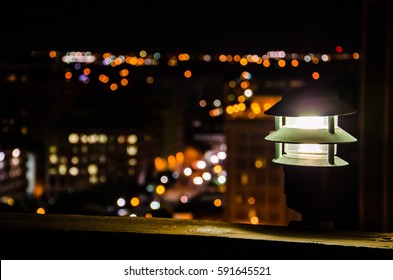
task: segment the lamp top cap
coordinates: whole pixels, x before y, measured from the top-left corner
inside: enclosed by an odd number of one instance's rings
[[[309,84],[288,92],[282,96],[282,99],[270,108],[265,111],[265,115],[280,116],[298,117],[303,116],[322,116],[345,115],[356,113],[356,110],[338,98],[338,94],[334,91],[332,87],[313,83],[314,84]]]

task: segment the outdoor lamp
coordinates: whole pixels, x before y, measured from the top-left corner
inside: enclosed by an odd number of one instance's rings
[[[332,167],[338,167],[348,165],[346,161],[337,156],[338,144],[354,142],[358,140],[338,126],[338,116],[352,114],[357,111],[339,99],[337,94],[325,87],[319,87],[313,84],[302,87],[283,95],[282,99],[269,109],[265,111],[266,115],[275,116],[275,130],[264,138],[275,143],[275,156],[273,162],[284,166],[285,182],[284,188],[286,193],[287,205],[302,215],[302,221],[307,224],[314,224],[327,222],[331,223],[334,215],[334,183],[335,174]]]

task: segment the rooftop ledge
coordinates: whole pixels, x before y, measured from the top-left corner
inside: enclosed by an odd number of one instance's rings
[[[158,218],[103,216],[50,214],[0,213],[0,227],[2,234],[3,242],[7,243],[7,239],[12,240],[13,250],[1,250],[2,259],[42,259],[70,256],[68,252],[77,259],[101,259],[124,258],[124,251],[127,259],[273,259],[393,259],[393,233],[325,229],[321,228],[306,228],[243,224],[218,221]]]

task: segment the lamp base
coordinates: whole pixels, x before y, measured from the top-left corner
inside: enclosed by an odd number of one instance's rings
[[[285,165],[284,167],[285,181],[284,190],[286,194],[287,206],[297,212],[301,214],[301,221],[297,221],[296,224],[306,226],[313,226],[327,228],[332,228],[335,216],[334,203],[335,168],[310,167]]]

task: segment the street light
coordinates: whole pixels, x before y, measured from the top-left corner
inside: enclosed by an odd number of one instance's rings
[[[337,156],[337,144],[356,142],[355,138],[338,126],[338,116],[352,114],[357,111],[339,99],[337,94],[325,87],[319,87],[312,83],[284,95],[280,101],[264,112],[275,117],[275,130],[264,138],[268,141],[275,142],[275,157],[272,162],[283,165],[285,177],[285,190],[288,206],[302,215],[302,223],[311,225],[323,223],[328,223],[330,228],[332,223],[334,212],[332,207],[334,203],[334,183],[335,173],[332,167],[339,167],[349,165],[346,161]]]

